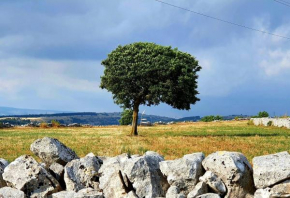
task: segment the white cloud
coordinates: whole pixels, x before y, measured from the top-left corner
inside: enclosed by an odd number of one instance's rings
[[[102,70],[99,61],[65,61],[32,59],[18,58],[11,58],[9,59],[1,59],[0,62],[1,67],[0,80],[1,78],[0,92],[3,94],[11,94],[9,93],[17,94],[25,89],[29,90],[33,90],[41,95],[46,91],[47,87],[50,87],[50,90],[58,90],[56,91],[66,90],[78,92],[88,92],[95,93],[100,91],[99,84],[100,79],[97,77],[102,74]],[[86,76],[82,76],[82,73],[87,74],[85,73],[97,72],[95,73],[96,79],[86,79]],[[53,97],[53,93],[50,91],[50,97]],[[76,73],[78,73],[78,77],[76,77]]]
[[[264,60],[261,61],[261,64],[260,64],[267,76],[271,77],[272,76],[279,76],[279,74],[287,72],[290,72],[290,50],[286,51],[284,51],[280,49],[276,50],[269,50],[265,52]]]

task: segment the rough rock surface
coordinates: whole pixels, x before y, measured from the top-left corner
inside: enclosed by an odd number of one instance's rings
[[[78,194],[76,192],[72,191],[63,191],[56,193],[52,194],[52,198],[76,198],[74,197]]]
[[[289,178],[290,180],[290,157],[289,153],[285,151],[286,152],[280,152],[280,153],[262,156],[256,157],[253,158],[254,180],[256,188],[265,188],[278,183],[285,180]]]
[[[85,188],[97,186],[96,184],[98,181],[98,171],[100,168],[99,160],[95,156],[93,153],[90,153],[83,158],[74,160],[68,163],[65,167],[65,171],[64,178],[66,186],[67,191],[78,191]]]
[[[6,186],[6,183],[3,179],[2,175],[4,171],[5,167],[7,167],[9,163],[4,159],[0,158],[0,188]]]
[[[25,196],[24,192],[17,189],[12,188],[8,187],[2,187],[4,188],[0,188],[0,198],[25,198]]]
[[[202,165],[202,161],[204,158],[204,154],[202,153],[192,153],[194,154],[190,154],[186,155],[181,158],[176,160],[172,160],[164,161],[160,162],[160,169],[161,171],[167,178],[168,183],[173,186],[177,186],[181,191],[182,192],[187,195],[195,186],[198,182],[198,178],[203,175],[204,171]]]
[[[208,193],[208,188],[207,184],[203,182],[198,182],[200,183],[197,183],[195,187],[187,196],[187,198],[195,198],[200,195]]]
[[[163,176],[159,168],[159,162],[164,161],[163,157],[156,153],[148,151],[142,156],[130,156],[126,154],[104,160],[104,163],[99,171],[100,175],[100,187],[103,191],[105,197],[123,197],[131,191],[134,191],[138,197],[158,197],[165,196],[167,190],[169,186],[166,180]]]
[[[166,197],[167,198],[186,198],[186,196],[184,194],[180,193],[180,191],[178,187],[174,186],[169,186],[171,187],[167,190]]]
[[[130,156],[126,154],[123,154],[118,156],[110,158],[103,159],[103,164],[99,170],[100,177],[99,182],[100,180],[100,187],[103,191],[105,197],[123,197],[127,194],[120,179],[119,172],[121,168],[121,163],[124,163],[128,158],[129,160]]]
[[[256,190],[255,195],[254,193],[254,198],[271,198],[271,190],[270,188],[266,188],[264,189],[260,189]]]
[[[203,162],[203,166],[207,171],[211,171],[219,177],[225,184],[227,188],[227,192],[226,197],[232,198],[239,197],[243,198],[244,197],[252,197],[255,191],[253,179],[253,175],[252,177],[253,171],[251,165],[243,154],[236,152],[219,151],[214,153],[207,156]]]
[[[64,180],[64,167],[61,165],[57,163],[54,163],[50,165],[49,170],[49,171],[54,178],[56,178],[60,185],[61,185],[62,189],[66,189],[66,186]]]
[[[226,193],[227,191],[226,187],[223,181],[216,175],[210,171],[207,171],[203,176],[199,178],[200,181],[206,183],[214,192],[219,194],[222,195]]]
[[[220,195],[212,193],[209,193],[205,194],[202,195],[196,197],[198,198],[221,198]]]
[[[131,182],[133,187],[136,191],[136,195],[139,197],[158,197],[165,196],[167,190],[169,186],[165,178],[162,174],[159,167],[159,162],[164,161],[164,158],[156,152],[148,151],[142,156],[130,158],[125,161],[126,162],[121,164],[123,178],[128,178],[130,184]]]
[[[101,192],[99,192],[91,188],[86,188],[79,191],[80,192],[68,191],[64,191],[52,194],[52,198],[104,198],[104,197]]]
[[[125,198],[139,198],[134,191],[130,191],[126,196],[123,197]]]
[[[55,162],[60,164],[64,166],[69,162],[75,159],[78,159],[78,157],[74,151],[69,148],[59,141],[59,140],[47,137],[45,137],[37,140],[31,144],[30,150],[42,160],[48,166]]]
[[[100,192],[91,188],[87,188],[80,190],[75,196],[74,198],[103,198],[103,194]]]
[[[290,180],[287,180],[270,188],[268,187],[264,189],[258,189],[255,193],[255,198],[271,198],[290,197]]]
[[[3,178],[6,182],[9,187],[15,188],[24,191],[26,195],[33,197],[44,197],[60,190],[60,186],[56,179],[41,166],[35,161],[35,159],[27,155],[23,155],[25,156],[21,156],[11,163],[6,167],[3,174]]]

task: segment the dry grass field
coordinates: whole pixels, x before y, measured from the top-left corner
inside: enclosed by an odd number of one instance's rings
[[[130,126],[116,126],[104,127],[82,128],[50,128],[46,129],[40,128],[26,128],[0,129],[0,158],[4,158],[11,161],[23,154],[32,154],[30,151],[30,144],[35,140],[46,136],[56,138],[74,150],[81,157],[92,151],[97,156],[112,156],[127,152],[134,154],[142,154],[148,150],[153,150],[163,155],[167,159],[175,159],[181,157],[185,154],[196,152],[203,152],[207,155],[213,152],[222,150],[243,152],[250,161],[255,156],[290,150],[290,130],[282,128],[257,126],[247,125],[247,121],[225,121],[221,122],[216,122],[206,123],[202,122],[192,123],[182,123],[170,125],[164,125],[148,127],[139,127],[139,137],[133,137],[129,136],[130,130]]]

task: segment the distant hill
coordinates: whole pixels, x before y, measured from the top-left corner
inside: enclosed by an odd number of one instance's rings
[[[50,114],[61,113],[65,113],[62,111],[46,110],[27,109],[16,108],[8,107],[0,107],[0,116],[17,115],[21,115],[38,114]],[[68,112],[67,110],[66,112]]]
[[[30,120],[34,122],[51,122],[51,120],[56,120],[60,122],[62,124],[70,124],[74,123],[95,125],[119,125],[118,121],[121,117],[121,113],[120,112],[110,113],[100,113],[88,112],[84,112],[82,113],[68,113],[46,114],[39,114],[21,115],[17,115],[9,116],[10,117],[21,119]],[[177,119],[161,116],[151,115],[143,115],[142,118],[145,118],[152,123],[160,121],[163,122],[169,122],[174,121],[172,122],[191,121],[196,121],[200,119],[200,117],[198,116],[189,117],[185,118]],[[8,116],[0,116],[1,119],[8,117]],[[139,120],[141,119],[141,115],[139,115]]]
[[[252,116],[248,115],[244,115],[240,114],[242,115],[234,115],[222,116],[223,118],[223,120],[232,120],[236,118],[236,117],[241,118],[249,118]]]

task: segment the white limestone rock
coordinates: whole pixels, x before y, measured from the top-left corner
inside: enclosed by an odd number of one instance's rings
[[[253,158],[254,180],[256,188],[265,188],[276,184],[288,179],[290,179],[290,157],[289,153],[285,151],[286,152],[282,152],[274,154],[256,157]]]
[[[128,182],[130,182],[135,190],[137,197],[144,197],[149,198],[165,196],[167,190],[169,186],[165,178],[162,174],[159,167],[159,162],[164,161],[164,158],[156,152],[148,151],[143,156],[130,158],[123,163],[121,163],[121,168],[123,178],[128,178]]]
[[[200,181],[205,183],[216,193],[221,194],[219,195],[224,195],[227,191],[226,187],[223,181],[212,172],[211,171],[207,171],[203,176],[199,178]]]
[[[121,197],[119,198],[126,196],[126,192],[120,179],[119,172],[121,169],[121,163],[124,163],[128,158],[129,160],[130,156],[126,154],[123,154],[118,156],[110,158],[107,158],[103,160],[103,164],[99,170],[100,178],[99,177],[100,184],[99,188],[100,187],[103,191],[105,197]]]
[[[179,159],[173,160],[169,160],[160,162],[160,169],[161,171],[167,178],[168,183],[172,186],[176,186],[186,195],[192,190],[198,182],[199,177],[203,175],[204,171],[202,166],[202,162],[204,158],[204,154],[202,153],[192,153],[194,154],[190,154],[186,155]]]
[[[177,188],[179,187],[174,186],[170,186],[169,189],[168,189],[165,197],[168,198],[185,198],[187,197],[183,194],[179,192],[181,191]]]
[[[98,180],[98,170],[99,170],[101,165],[100,165],[98,160],[94,155],[93,153],[89,153],[88,155],[83,158],[74,160],[68,163],[65,167],[64,180],[65,180],[66,188],[69,191],[76,191],[76,192],[82,189],[91,187],[91,188],[95,187]]]
[[[242,153],[235,152],[221,151],[213,153],[206,157],[202,163],[205,170],[213,172],[216,175],[223,181],[226,186],[227,190],[226,198],[234,198],[238,197],[242,198],[247,197],[252,197],[255,191],[254,183],[253,178],[253,172],[252,168],[250,164],[246,158]]]
[[[196,197],[198,198],[221,198],[219,194],[212,193],[209,193],[205,194],[202,195]]]
[[[0,198],[25,198],[25,196],[24,192],[17,189],[16,189],[9,187],[2,187],[4,188],[0,188]]]
[[[25,194],[31,197],[45,197],[55,192],[57,192],[61,189],[59,184],[55,178],[41,166],[32,157],[27,155],[23,155],[8,165],[5,169],[3,174],[3,178],[6,182],[8,186],[25,192]]]
[[[206,183],[204,182],[199,182],[195,187],[187,196],[187,198],[195,198],[200,195],[208,193],[208,187]]]
[[[36,155],[48,166],[49,166],[55,162],[60,164],[64,166],[69,162],[75,159],[79,159],[75,152],[56,139],[47,137],[43,138],[35,141],[31,144],[30,150]]]
[[[116,157],[104,160],[104,163],[99,171],[100,175],[100,189],[102,189],[105,197],[123,197],[131,191],[134,191],[138,197],[144,197],[148,198],[159,197],[165,196],[167,190],[169,186],[166,180],[163,176],[159,168],[159,163],[165,159],[157,153],[153,152],[147,152],[142,156],[130,156],[126,154],[121,155]]]

